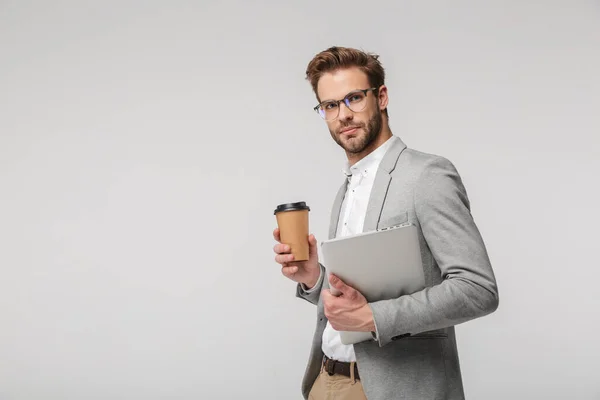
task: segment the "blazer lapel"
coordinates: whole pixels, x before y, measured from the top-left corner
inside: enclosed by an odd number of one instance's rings
[[[329,239],[333,239],[336,235],[337,227],[341,210],[342,203],[345,196],[347,185],[348,183],[347,178],[339,189],[333,204],[330,220],[329,231]]]
[[[391,173],[394,169],[397,163],[399,157],[406,146],[399,137],[395,136],[390,139],[395,141],[384,156],[380,164],[376,174],[368,205],[363,228],[363,232],[375,230],[376,231],[383,206],[391,180]]]

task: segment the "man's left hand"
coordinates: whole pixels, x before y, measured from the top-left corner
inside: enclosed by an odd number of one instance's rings
[[[325,315],[334,329],[338,331],[354,331],[375,332],[375,328],[372,311],[365,298],[360,292],[346,284],[337,276],[331,274],[329,281],[331,286],[342,293],[338,296],[333,295],[330,291],[326,289],[322,291],[322,295]]]

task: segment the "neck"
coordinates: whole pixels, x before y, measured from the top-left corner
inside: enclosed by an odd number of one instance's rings
[[[383,144],[392,136],[392,132],[387,124],[384,124],[380,133],[378,137],[368,146],[360,153],[350,153],[346,152],[349,164],[353,165],[371,153]]]

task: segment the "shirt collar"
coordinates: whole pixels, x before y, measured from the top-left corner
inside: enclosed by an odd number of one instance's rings
[[[345,175],[349,178],[353,175],[360,175],[364,176],[370,172],[376,170],[388,149],[391,145],[393,141],[393,135],[381,145],[372,152],[351,166],[347,160],[342,170]]]

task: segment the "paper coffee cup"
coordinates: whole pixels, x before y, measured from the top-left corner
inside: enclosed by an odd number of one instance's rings
[[[275,210],[275,214],[280,232],[281,243],[289,245],[296,261],[304,261],[309,259],[309,245],[308,241],[309,223],[309,213],[310,209],[304,202],[280,204]]]

